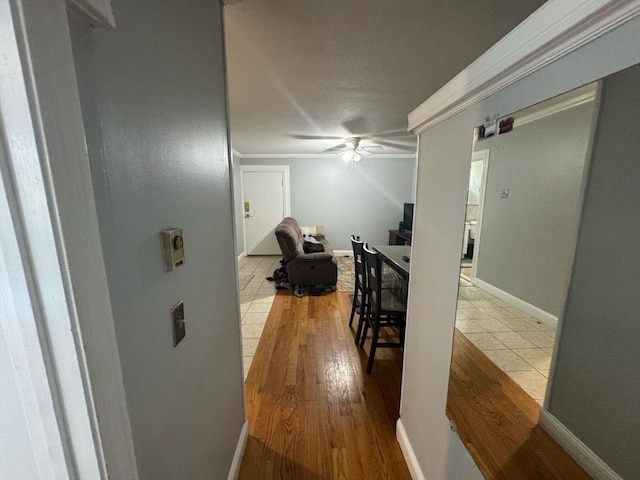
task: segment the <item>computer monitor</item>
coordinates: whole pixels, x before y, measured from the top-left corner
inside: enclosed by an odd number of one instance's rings
[[[404,203],[403,216],[403,229],[411,231],[413,223],[413,217],[414,203]]]

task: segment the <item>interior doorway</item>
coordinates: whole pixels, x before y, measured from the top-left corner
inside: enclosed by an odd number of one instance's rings
[[[276,225],[285,217],[290,215],[290,200],[289,167],[281,165],[266,166],[262,165],[240,165],[244,235],[244,250],[249,255],[280,255],[280,250],[274,232]]]
[[[467,239],[467,243],[466,247],[463,251],[463,255],[471,260],[471,269],[470,276],[475,276],[477,265],[477,260],[479,251],[485,190],[489,164],[490,149],[485,149],[479,151],[473,152],[471,166],[469,187],[465,227],[465,239]],[[468,240],[466,233],[468,230]]]

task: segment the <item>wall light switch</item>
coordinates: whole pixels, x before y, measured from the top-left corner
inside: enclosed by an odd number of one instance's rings
[[[501,192],[501,198],[505,199],[508,198],[509,198],[509,189],[503,189]]]
[[[172,324],[174,346],[175,348],[186,335],[186,330],[184,310],[184,305],[182,300],[175,305],[171,308],[170,313]]]

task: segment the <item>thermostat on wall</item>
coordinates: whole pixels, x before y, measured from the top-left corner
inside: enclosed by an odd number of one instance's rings
[[[172,271],[184,264],[185,259],[184,252],[183,234],[181,229],[175,228],[169,228],[161,231],[162,247],[165,269],[167,271]]]

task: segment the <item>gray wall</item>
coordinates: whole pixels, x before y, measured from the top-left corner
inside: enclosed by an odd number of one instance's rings
[[[349,238],[353,234],[360,235],[362,239],[373,244],[388,244],[388,229],[396,229],[403,216],[403,203],[412,201],[413,180],[415,160],[411,159],[386,158],[378,155],[361,160],[350,171],[348,164],[338,157],[287,159],[241,159],[241,165],[290,165],[291,215],[296,218],[301,226],[323,225],[328,239],[335,250],[352,250]]]
[[[548,410],[595,451],[624,478],[637,478],[640,468],[640,411],[637,406],[640,395],[640,249],[638,245],[640,236],[640,82],[640,65],[604,79],[601,103],[573,271],[562,326]]]
[[[244,213],[242,201],[242,192],[240,178],[240,159],[234,152],[232,155],[232,168],[233,202],[235,225],[234,233],[235,241],[235,247],[236,255],[240,255],[245,251],[244,244],[244,226],[243,219]]]
[[[477,142],[474,151],[490,148],[490,156],[482,221],[480,248],[478,252],[476,277],[557,317],[563,307],[575,245],[582,199],[583,171],[589,143],[595,101],[584,104],[523,125],[508,133]],[[509,189],[509,198],[501,198],[501,189]]]
[[[233,235],[232,206],[227,137],[221,7],[218,2],[195,0],[185,2],[113,1],[117,29],[95,29],[73,22],[72,35],[103,249],[137,462],[141,479],[167,479],[226,478],[244,420],[240,337]],[[184,230],[186,263],[175,272],[164,273],[159,236],[160,229],[179,226]],[[177,301],[184,299],[187,335],[180,345],[173,347],[169,310]]]
[[[420,467],[427,479],[482,478],[458,439],[452,438],[445,412],[454,325],[462,239],[469,177],[472,129],[483,122],[486,116],[499,112],[513,112],[640,62],[640,51],[637,47],[640,18],[624,25],[493,95],[442,123],[425,131],[420,137],[417,197],[409,295],[407,335],[404,356],[401,414],[401,420]],[[567,406],[575,416],[571,428],[596,454],[605,456],[610,449],[621,449],[623,460],[605,458],[615,470],[626,471],[633,462],[625,444],[617,435],[611,435],[609,429],[598,425],[594,430],[601,430],[602,437],[597,444],[583,434],[577,425],[587,425],[591,422],[589,409],[583,409],[593,401],[576,395],[572,404]],[[634,389],[625,379],[616,376],[616,382],[610,384],[608,398],[627,397]],[[616,413],[617,419],[633,416],[637,402],[629,402]],[[612,344],[626,345],[624,330],[607,333]],[[599,377],[588,370],[575,369],[573,373],[591,381],[598,381]],[[586,330],[583,335],[602,335],[602,328]],[[601,363],[612,361],[605,356],[598,356]],[[637,315],[622,321],[637,322]],[[605,451],[599,446],[603,443],[611,444]],[[568,336],[564,342],[573,342]]]

